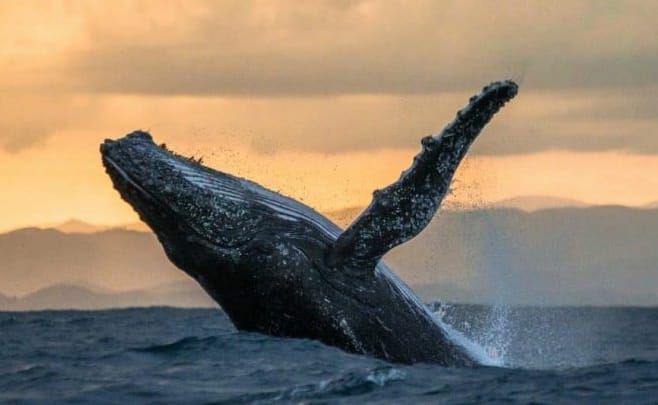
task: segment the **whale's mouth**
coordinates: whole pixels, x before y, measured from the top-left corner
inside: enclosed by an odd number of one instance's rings
[[[133,179],[111,158],[105,155],[103,155],[102,159],[107,172],[109,173],[112,179],[119,178],[124,182],[128,184],[136,191],[140,193],[145,197],[154,200],[156,199],[145,189]],[[121,190],[125,189],[124,186]]]
[[[161,201],[152,193],[143,186],[111,157],[103,152],[102,161],[104,166],[114,185],[114,187],[120,194],[122,198],[128,202],[138,214],[143,221],[155,232],[164,231],[165,228],[170,230],[182,228],[184,224],[176,219],[177,213],[170,205]]]
[[[122,147],[120,141],[107,139],[100,145],[100,149],[103,164],[114,185],[114,187],[120,194],[141,215],[157,209],[161,211],[169,208],[168,205],[158,201],[154,194],[148,191],[146,187],[140,183],[137,175],[129,173],[130,169],[135,170],[139,165]],[[148,204],[150,209],[146,209],[145,204]]]

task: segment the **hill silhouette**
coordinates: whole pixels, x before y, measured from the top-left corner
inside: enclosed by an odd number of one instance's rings
[[[217,306],[198,286],[185,282],[144,290],[117,292],[99,292],[89,288],[76,285],[61,284],[44,288],[23,297],[0,299],[0,310],[6,310],[13,311],[55,309],[79,309],[92,310],[97,309],[154,306],[203,307],[213,307]]]
[[[583,305],[658,305],[658,251],[654,247],[658,232],[658,211],[612,206],[582,208],[559,208],[530,212],[508,209],[497,209],[460,212],[444,212],[414,241],[389,253],[387,257],[400,272],[413,275],[412,283],[424,285],[452,283],[468,290],[477,301],[492,302],[500,301],[518,304]]]
[[[385,258],[400,275],[426,298],[463,302],[492,302],[539,305],[658,305],[658,250],[654,247],[658,236],[658,210],[605,206],[599,207],[545,209],[533,212],[497,208],[469,211],[442,211],[417,238],[391,251]],[[28,228],[0,235],[0,254],[2,258],[0,276],[0,303],[13,300],[5,296],[22,296],[53,285],[98,286],[107,291],[91,291],[100,295],[152,290],[168,284],[169,305],[177,305],[175,293],[185,282],[188,289],[204,294],[191,280],[168,261],[155,236],[150,233],[115,229],[87,234]],[[344,227],[360,212],[361,208],[352,208],[331,214]],[[141,301],[124,294],[125,303],[151,302],[142,295]],[[48,294],[50,305],[58,305],[51,290]],[[98,297],[87,297],[89,302],[97,302]],[[64,301],[74,293],[60,295]],[[80,290],[78,302],[85,300]]]
[[[54,229],[66,233],[94,233],[111,230],[128,230],[144,232],[148,232],[149,230],[148,226],[141,222],[133,223],[128,223],[115,226],[97,224],[93,224],[73,218],[60,223],[51,224],[47,226],[38,227],[44,229]]]
[[[0,235],[0,254],[2,270],[0,274],[0,292],[11,295],[23,295],[39,289],[58,284],[88,285],[97,286],[110,290],[145,289],[172,282],[186,280],[187,276],[178,270],[168,261],[154,235],[150,233],[121,230],[112,230],[89,234],[77,233],[65,233],[51,229],[25,228]]]
[[[526,196],[519,196],[498,201],[492,204],[492,208],[511,208],[531,212],[547,209],[574,207],[582,208],[588,205],[578,200],[539,195],[528,195]]]

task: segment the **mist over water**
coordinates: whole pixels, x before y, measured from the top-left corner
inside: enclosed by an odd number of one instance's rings
[[[486,260],[473,260],[474,256],[467,259],[471,261],[474,271],[469,282],[477,285],[477,290],[489,290],[488,297],[494,297],[494,302],[484,310],[477,312],[477,319],[461,319],[455,309],[459,307],[444,304],[434,306],[435,315],[442,325],[483,364],[501,367],[514,367],[508,355],[509,347],[512,342],[512,333],[515,326],[510,323],[511,309],[509,303],[516,287],[508,271],[507,257],[511,254],[508,244],[513,242],[506,239],[504,235],[499,232],[491,217],[484,211],[476,212],[472,214],[479,216],[484,226],[475,233],[467,236],[469,245],[477,246]],[[472,316],[472,310],[467,312]]]

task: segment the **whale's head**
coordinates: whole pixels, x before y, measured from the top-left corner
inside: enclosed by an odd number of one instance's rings
[[[323,257],[315,253],[332,242],[341,231],[338,227],[308,206],[264,188],[250,181],[211,169],[190,158],[183,157],[155,144],[147,132],[137,131],[117,140],[106,140],[100,148],[104,165],[117,190],[156,234],[170,260],[177,266],[196,279],[224,306],[230,305],[226,300],[233,290],[243,292],[248,289],[240,289],[239,284],[256,282],[269,272],[289,272],[291,284],[309,265],[309,257]]]
[[[101,146],[101,151],[103,163],[116,188],[124,199],[134,208],[141,217],[165,243],[172,239],[199,237],[222,248],[231,248],[245,243],[249,237],[249,231],[254,225],[241,202],[237,202],[239,194],[234,197],[236,179],[222,173],[213,173],[192,158],[186,158],[169,151],[164,145],[157,147],[149,133],[136,131],[118,140],[106,140]]]

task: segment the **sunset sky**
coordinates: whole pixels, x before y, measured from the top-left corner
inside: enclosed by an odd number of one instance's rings
[[[410,164],[422,136],[440,131],[469,97],[490,81],[510,78],[520,83],[520,95],[497,115],[481,136],[457,176],[451,203],[477,206],[520,195],[545,195],[579,200],[591,204],[643,205],[658,200],[658,2],[638,1],[343,1],[284,2],[268,1],[0,1],[0,231],[76,218],[95,223],[119,224],[138,220],[128,205],[122,202],[103,171],[97,146],[106,138],[115,138],[139,128],[151,131],[155,139],[184,154],[200,156],[212,167],[250,178],[325,211],[369,203],[372,190],[389,184]]]

